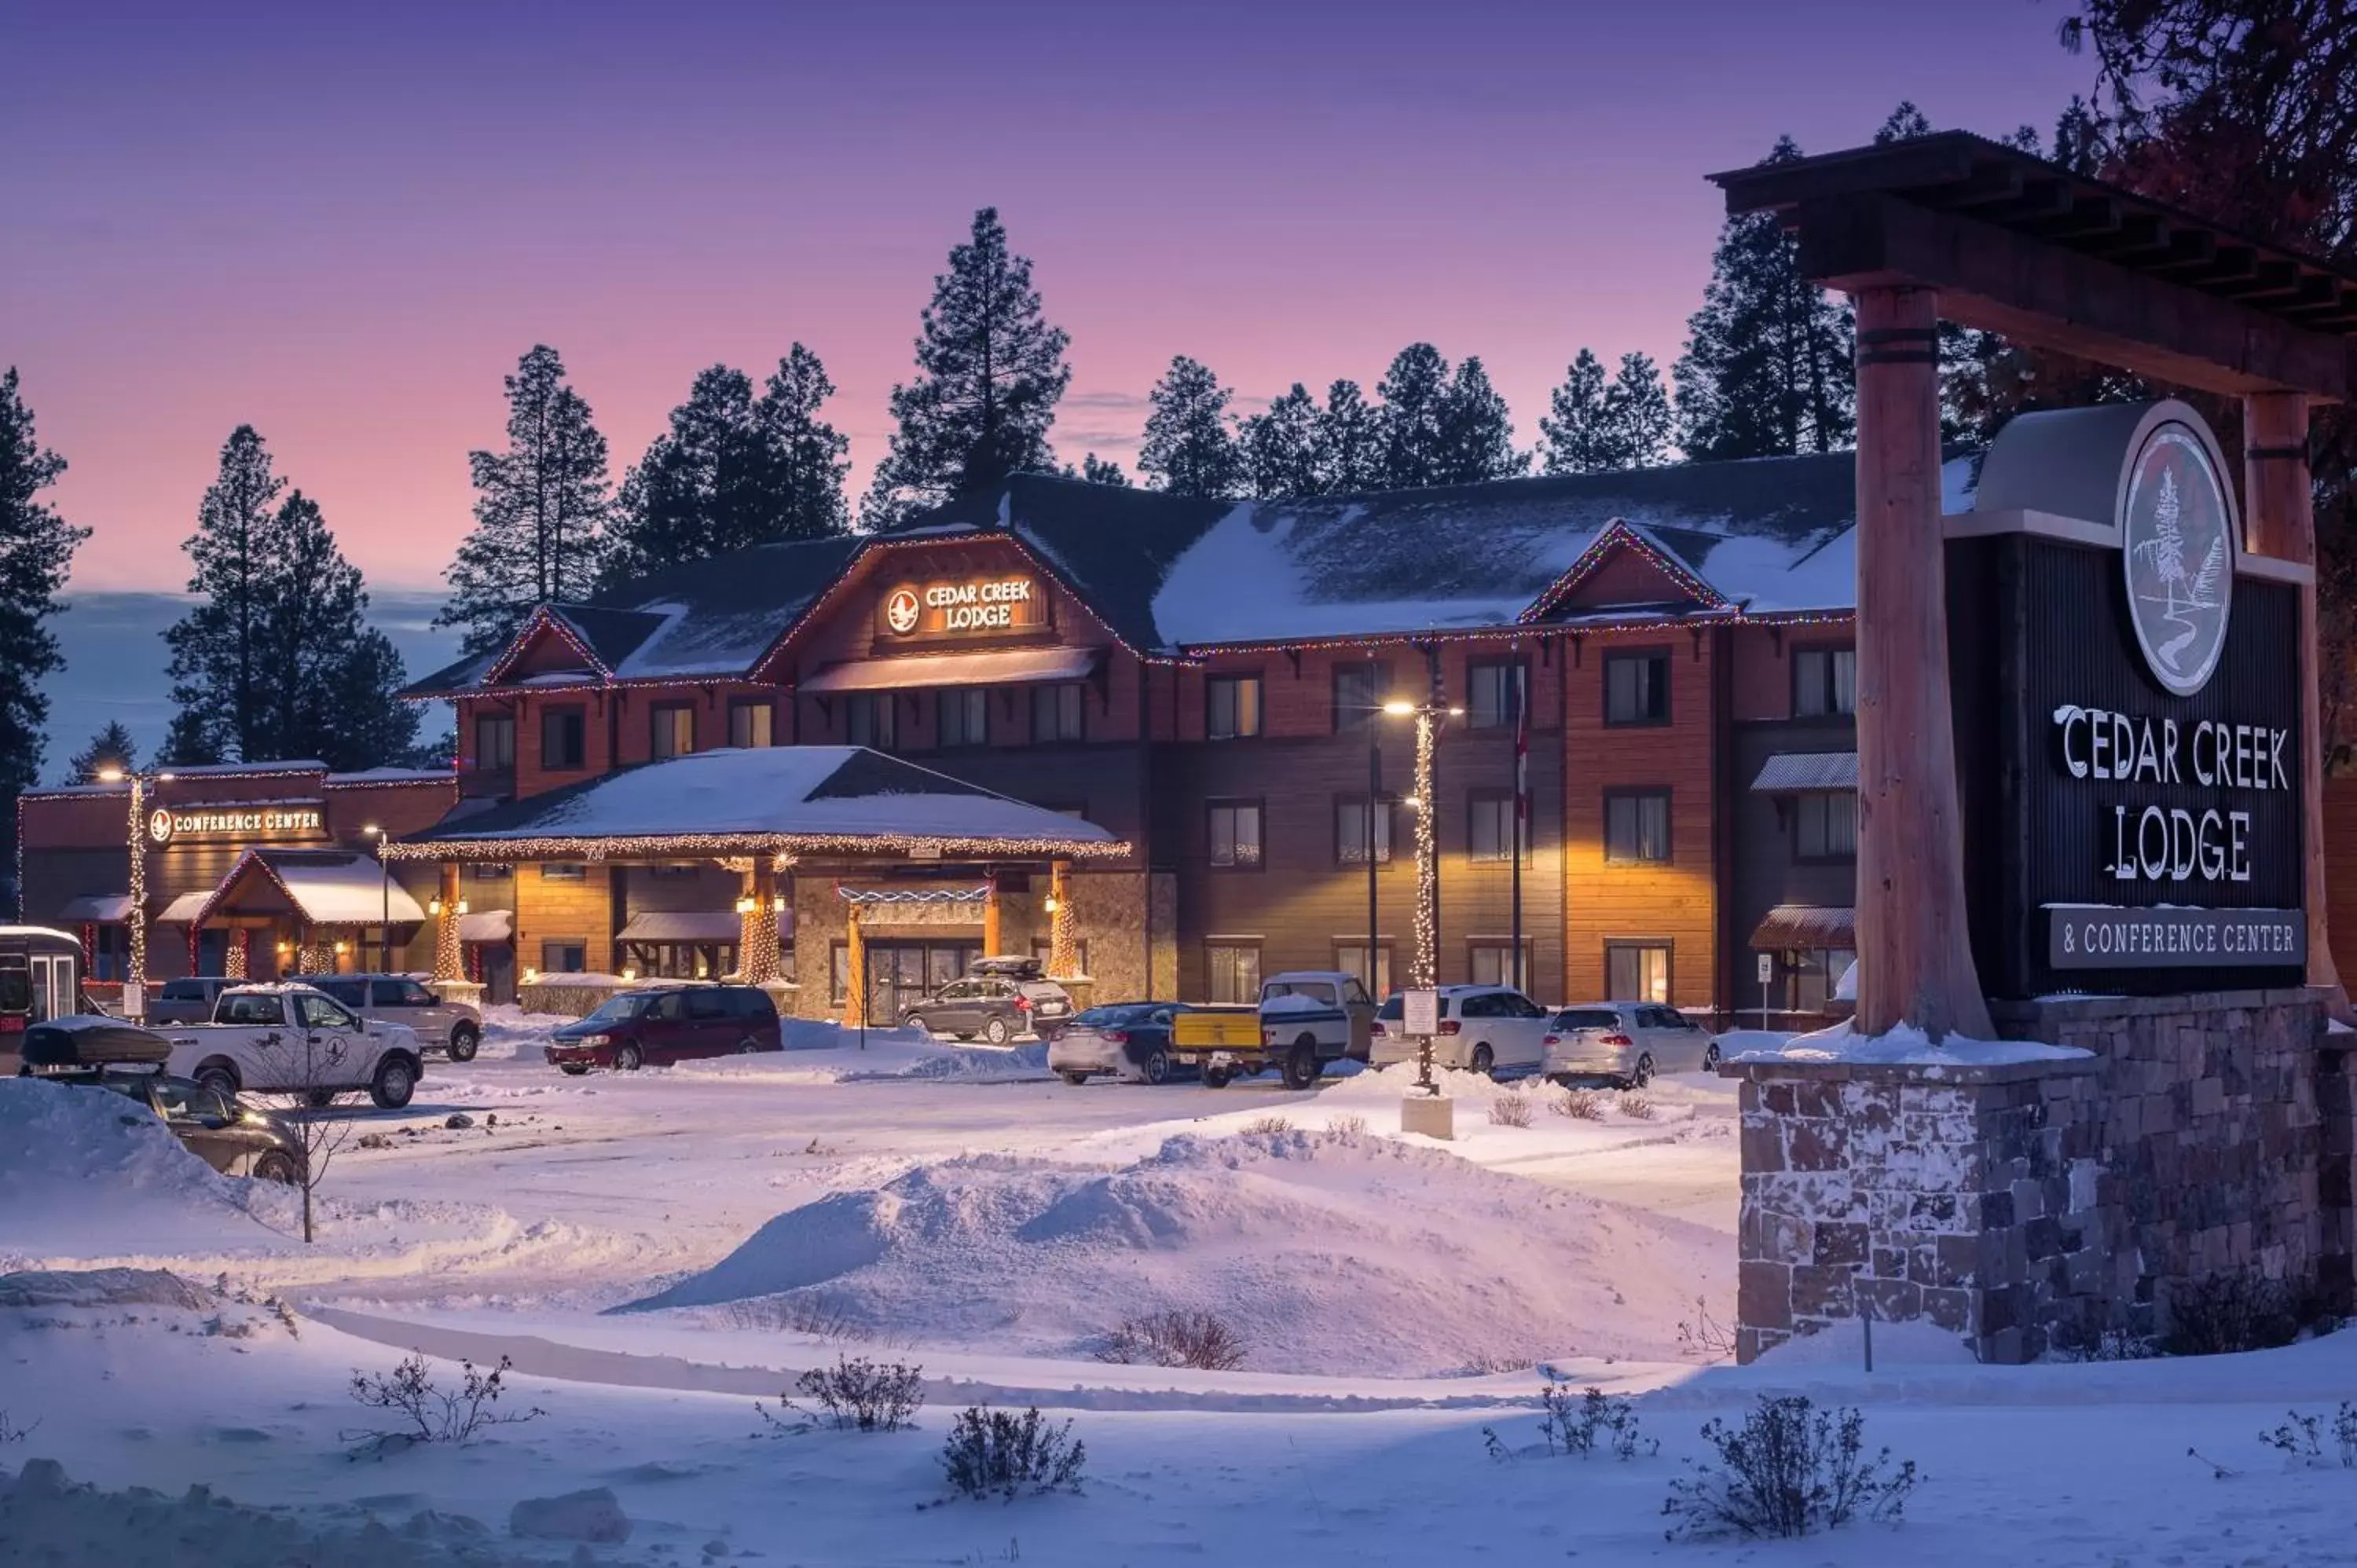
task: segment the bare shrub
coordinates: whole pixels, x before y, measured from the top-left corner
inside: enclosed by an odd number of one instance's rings
[[[722,1313],[732,1327],[799,1333],[831,1341],[860,1343],[874,1338],[873,1330],[856,1318],[845,1303],[825,1295],[791,1295],[726,1303]]]
[[[1519,1092],[1509,1092],[1495,1096],[1489,1103],[1488,1119],[1491,1125],[1525,1129],[1532,1125],[1533,1114],[1530,1100]]]
[[[1210,1312],[1174,1309],[1124,1320],[1096,1354],[1100,1361],[1126,1364],[1140,1363],[1211,1370],[1232,1369],[1243,1364],[1246,1353],[1243,1342],[1217,1316]]]
[[[22,1441],[39,1426],[40,1423],[37,1420],[29,1426],[21,1427],[15,1425],[8,1411],[0,1410],[0,1444]]]
[[[1477,1351],[1449,1375],[1468,1377],[1485,1377],[1528,1370],[1534,1364],[1530,1358],[1505,1353]]]
[[[2292,1410],[2286,1423],[2259,1435],[2261,1443],[2282,1452],[2299,1464],[2312,1467],[2325,1467],[2324,1437],[2327,1430],[2323,1415],[2303,1415]],[[2341,1468],[2357,1468],[2357,1406],[2345,1401],[2341,1402],[2329,1428]]]
[[[1735,1337],[1730,1327],[1718,1322],[1709,1311],[1705,1298],[1698,1295],[1695,1299],[1695,1316],[1691,1320],[1682,1320],[1676,1327],[1681,1347],[1688,1353],[1712,1359],[1724,1359],[1735,1354]]]
[[[1329,1135],[1344,1140],[1353,1140],[1365,1137],[1369,1132],[1369,1123],[1363,1116],[1353,1114],[1343,1114],[1331,1117],[1326,1124],[1325,1131]]]
[[[1279,1135],[1292,1131],[1293,1123],[1283,1115],[1268,1114],[1255,1119],[1244,1124],[1241,1130],[1243,1134]]]
[[[813,1402],[835,1429],[890,1433],[913,1424],[913,1413],[923,1404],[921,1367],[839,1356],[836,1367],[808,1369],[796,1381],[799,1395]],[[775,1414],[756,1402],[756,1411],[775,1433],[806,1432],[815,1423],[788,1419],[802,1412],[794,1401],[781,1395]]]
[[[490,1426],[526,1423],[547,1413],[536,1406],[518,1412],[497,1409],[504,1394],[503,1379],[512,1361],[503,1355],[497,1368],[486,1373],[466,1359],[460,1361],[463,1381],[457,1390],[443,1390],[433,1381],[425,1357],[413,1353],[389,1373],[371,1375],[355,1369],[350,1387],[350,1398],[366,1407],[395,1412],[406,1424],[391,1431],[366,1430],[340,1434],[341,1441],[356,1442],[381,1454],[390,1448],[438,1442],[464,1446]]]
[[[1889,1470],[1889,1449],[1865,1456],[1861,1415],[1854,1409],[1818,1412],[1805,1396],[1763,1397],[1738,1429],[1714,1418],[1702,1428],[1702,1436],[1717,1451],[1717,1463],[1688,1461],[1694,1474],[1673,1482],[1662,1513],[1677,1520],[1665,1533],[1673,1540],[1733,1535],[1753,1538],[1790,1538],[1842,1526],[1857,1518],[1896,1523],[1920,1477],[1912,1459]]]
[[[1550,1108],[1555,1114],[1576,1120],[1599,1122],[1604,1119],[1605,1108],[1602,1095],[1593,1090],[1571,1089],[1564,1091],[1550,1102]]]
[[[1059,1490],[1079,1492],[1086,1456],[1085,1445],[1071,1436],[1071,1421],[1051,1425],[1034,1406],[1020,1416],[985,1407],[971,1407],[956,1416],[941,1456],[949,1484],[960,1495],[977,1499],[996,1492],[1008,1501],[1027,1492],[1039,1496]]]
[[[1539,1397],[1544,1414],[1539,1427],[1548,1453],[1587,1458],[1596,1449],[1600,1439],[1618,1459],[1631,1460],[1641,1450],[1658,1453],[1658,1441],[1645,1449],[1632,1402],[1625,1397],[1607,1396],[1598,1388],[1587,1387],[1575,1399],[1568,1384],[1549,1374]]]
[[[2169,1354],[2182,1356],[2226,1354],[2289,1345],[2298,1336],[2301,1324],[2298,1300],[2289,1284],[2245,1271],[2171,1286],[2167,1298],[2169,1327],[2161,1345]]]
[[[1625,1091],[1619,1096],[1618,1109],[1620,1114],[1632,1120],[1653,1121],[1658,1113],[1655,1104],[1648,1096],[1633,1091]]]

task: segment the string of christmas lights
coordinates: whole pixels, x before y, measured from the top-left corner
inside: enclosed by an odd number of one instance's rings
[[[1428,703],[1416,709],[1415,770],[1417,807],[1414,814],[1416,895],[1413,917],[1414,960],[1412,985],[1422,989],[1437,984],[1437,927],[1438,861],[1434,802],[1436,743],[1438,714]]]
[[[1129,843],[1048,839],[961,838],[883,832],[871,834],[701,833],[593,837],[537,836],[522,838],[396,841],[385,846],[385,858],[397,861],[459,860],[463,861],[614,860],[805,853],[896,854],[921,860],[947,857],[1050,857],[1117,859],[1134,853]]]

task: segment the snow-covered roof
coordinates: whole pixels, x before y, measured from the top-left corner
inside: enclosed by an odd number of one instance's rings
[[[307,924],[317,926],[373,926],[388,918],[394,924],[421,922],[425,912],[399,883],[391,880],[375,856],[335,850],[248,849],[239,858],[199,911],[199,919],[236,898],[246,882],[257,876],[267,880]]]
[[[327,775],[326,783],[328,788],[408,784],[455,783],[455,771],[450,768],[420,768],[392,767],[382,767],[352,772]]]
[[[58,917],[61,922],[72,923],[119,924],[127,920],[134,905],[128,894],[78,897],[70,900],[59,909]]]
[[[1855,751],[1810,753],[1780,753],[1770,756],[1750,785],[1751,791],[1770,793],[1834,792],[1857,789],[1859,782],[1858,757]]]
[[[157,924],[192,924],[214,894],[210,888],[182,894],[172,899],[156,918]]]
[[[505,942],[513,937],[514,915],[511,908],[479,911],[470,911],[461,916],[459,934],[462,942],[481,943]]]
[[[1754,950],[1770,950],[1783,949],[1856,949],[1855,909],[1849,907],[1781,905],[1771,908],[1751,934],[1748,946]]]
[[[654,942],[737,942],[741,937],[741,918],[731,911],[640,911],[631,915],[617,936],[619,940]]]
[[[894,757],[855,746],[794,746],[707,751],[616,771],[565,789],[451,816],[435,827],[387,846],[392,858],[425,859],[471,849],[470,858],[498,858],[513,853],[518,841],[555,842],[569,853],[627,852],[632,841],[690,837],[710,840],[713,853],[744,853],[811,842],[860,848],[863,841],[933,840],[988,850],[995,845],[1053,845],[1060,852],[1086,854],[1123,854],[1126,848],[1101,826],[1008,798]]]

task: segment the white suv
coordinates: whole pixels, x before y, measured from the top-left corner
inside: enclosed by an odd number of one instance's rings
[[[1674,1007],[1659,1004],[1602,1003],[1573,1005],[1558,1011],[1547,1026],[1542,1071],[1549,1078],[1561,1080],[1581,1076],[1608,1076],[1631,1088],[1642,1087],[1657,1073],[1716,1069],[1720,1052],[1711,1035]]]
[[[1527,1069],[1541,1067],[1550,1015],[1548,1011],[1512,987],[1490,983],[1438,986],[1439,1032],[1434,1042],[1435,1064],[1488,1074],[1501,1069]],[[1376,1014],[1371,1063],[1377,1067],[1418,1059],[1418,1043],[1402,1033],[1405,1007],[1403,993],[1395,992]]]

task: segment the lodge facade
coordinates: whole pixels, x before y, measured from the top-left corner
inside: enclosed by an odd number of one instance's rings
[[[1430,831],[1439,860],[1438,980],[1523,980],[1541,999],[1650,998],[1716,1016],[1817,1017],[1849,960],[1856,832],[1851,460],[1837,455],[1293,502],[1208,502],[1024,475],[898,533],[764,547],[657,574],[598,606],[543,606],[502,650],[434,672],[409,693],[455,703],[460,745],[455,774],[393,777],[189,770],[151,789],[184,814],[268,800],[319,802],[308,829],[150,843],[145,918],[183,937],[150,942],[149,975],[223,971],[233,945],[252,974],[315,965],[458,968],[499,996],[529,973],[785,974],[802,1015],[840,1017],[865,988],[879,1017],[988,950],[1035,953],[1099,997],[1242,1001],[1278,970],[1336,967],[1405,984],[1414,944],[1416,834]],[[25,918],[87,928],[102,972],[127,918],[124,785],[28,794],[23,807]],[[1385,703],[1440,707],[1431,801],[1415,798],[1415,725]],[[819,762],[682,766],[710,753],[805,752]],[[381,880],[400,894],[390,922],[348,920]]]

